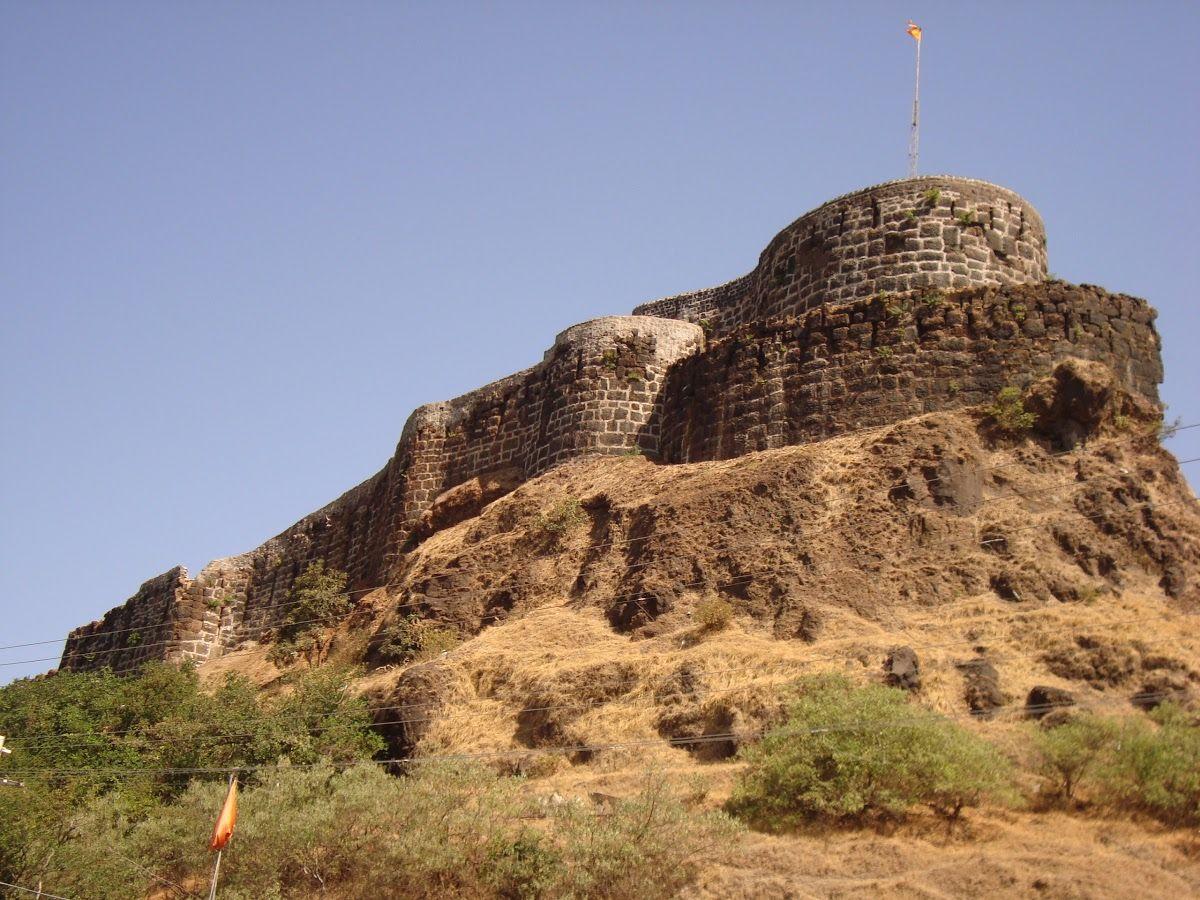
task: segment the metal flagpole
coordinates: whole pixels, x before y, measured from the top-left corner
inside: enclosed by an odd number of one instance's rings
[[[223,850],[218,850],[211,879],[209,895],[207,900],[215,900],[216,896],[218,878],[221,859]]]
[[[223,852],[223,847],[218,849],[211,878],[208,900],[215,900],[216,896],[220,865]],[[236,769],[230,773],[227,791],[232,789],[233,783],[236,776]]]
[[[917,173],[919,149],[919,95],[920,73],[920,58],[922,30],[909,20],[907,32],[914,37],[916,45],[916,55],[915,78],[913,109],[908,155],[908,177],[915,177]]]

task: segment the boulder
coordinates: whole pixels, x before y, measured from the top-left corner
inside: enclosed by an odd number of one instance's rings
[[[1192,699],[1192,694],[1187,676],[1184,672],[1160,669],[1148,675],[1137,692],[1131,698],[1131,702],[1135,707],[1147,711],[1152,710],[1168,700],[1187,706]]]
[[[964,697],[973,715],[983,718],[991,718],[997,709],[1004,705],[1004,698],[999,686],[999,673],[991,662],[980,657],[956,664],[957,668],[964,674]]]
[[[1056,710],[1064,709],[1075,705],[1075,698],[1070,692],[1060,688],[1049,686],[1035,686],[1030,691],[1026,699],[1025,710],[1026,717],[1039,720]]]
[[[1147,423],[1154,420],[1158,411],[1142,398],[1133,397],[1122,388],[1111,370],[1101,363],[1074,358],[1059,363],[1050,376],[1033,383],[1024,399],[1026,409],[1035,415],[1035,429],[1040,433],[1054,438],[1066,449],[1070,449],[1102,430],[1115,428],[1119,416],[1126,420]]]
[[[901,646],[891,649],[883,665],[885,684],[914,692],[921,688],[921,680],[918,656],[912,648],[905,646]]]

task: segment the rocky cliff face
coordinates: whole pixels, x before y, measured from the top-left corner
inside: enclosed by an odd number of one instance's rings
[[[451,401],[424,406],[411,415],[392,458],[378,474],[247,554],[210,564],[194,580],[179,568],[149,581],[130,599],[101,620],[72,631],[63,655],[63,667],[131,669],[151,658],[206,660],[267,637],[286,618],[293,580],[315,559],[348,573],[357,594],[396,581],[412,570],[412,550],[439,530],[476,514],[485,504],[557,466],[585,457],[642,454],[664,463],[701,462],[810,442],[919,415],[989,403],[1004,386],[1025,387],[1066,359],[1103,363],[1114,388],[1148,409],[1155,407],[1161,370],[1153,310],[1140,299],[1044,280],[1045,241],[1040,220],[1026,202],[1002,188],[962,179],[926,178],[880,186],[833,201],[787,227],[764,252],[757,269],[735,285],[644,306],[640,315],[599,319],[563,331],[538,365]]]
[[[977,408],[935,412],[830,438],[713,461],[662,466],[642,457],[575,460],[526,483],[414,547],[393,584],[361,600],[359,623],[339,630],[339,658],[368,664],[367,689],[394,755],[492,752],[512,761],[541,748],[736,735],[692,748],[705,759],[727,755],[779,716],[781,686],[803,673],[847,670],[859,678],[898,682],[947,715],[1020,721],[1027,696],[1071,696],[1072,702],[1106,711],[1134,710],[1139,698],[1200,697],[1200,638],[1193,624],[1200,609],[1200,506],[1155,433],[1156,408],[1128,392],[1102,364],[1070,359],[1025,389],[1031,428],[1014,436]],[[446,655],[393,668],[385,645],[396,624],[413,614],[451,628],[464,643]],[[727,603],[734,619],[725,631],[706,630],[701,612],[712,603]],[[569,501],[578,506],[569,528],[548,528],[553,512]],[[262,651],[248,649],[227,659],[236,668]]]

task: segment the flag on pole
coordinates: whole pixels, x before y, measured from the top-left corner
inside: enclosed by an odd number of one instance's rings
[[[920,42],[922,35],[922,29],[910,19],[907,23],[906,33],[913,37],[916,41]]]
[[[231,778],[227,794],[219,815],[214,827],[209,846],[210,851],[220,851],[225,847],[232,835],[237,817],[237,809],[238,787],[236,778]]]

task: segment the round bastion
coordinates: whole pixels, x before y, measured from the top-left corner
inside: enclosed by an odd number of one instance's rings
[[[884,183],[835,198],[792,222],[769,243],[752,273],[720,286],[666,298],[638,306],[633,314],[681,319],[702,324],[718,336],[747,323],[799,315],[819,305],[860,299],[882,292],[907,292],[1043,282],[1047,274],[1046,234],[1041,217],[1029,202],[1011,190],[984,181],[950,176],[924,176]]]

